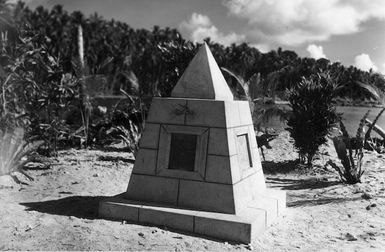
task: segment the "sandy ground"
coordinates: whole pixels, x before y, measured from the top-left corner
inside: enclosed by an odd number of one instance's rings
[[[105,152],[94,150],[75,150],[61,151],[59,157],[51,160],[52,164],[48,170],[27,170],[35,181],[28,181],[20,175],[19,177],[25,184],[6,186],[5,177],[1,177],[0,196],[0,250],[140,250],[195,251],[199,250],[232,251],[256,250],[265,251],[385,251],[385,154],[365,152],[364,165],[367,169],[361,184],[351,185],[341,184],[335,172],[324,166],[325,162],[330,159],[337,160],[332,145],[322,147],[323,155],[317,160],[312,170],[301,169],[295,162],[297,156],[287,134],[283,132],[278,138],[271,142],[273,149],[265,151],[266,160],[263,164],[267,185],[287,192],[287,211],[264,234],[249,245],[235,244],[193,236],[156,227],[99,219],[97,215],[98,200],[125,191],[132,168],[131,154],[119,152]]]

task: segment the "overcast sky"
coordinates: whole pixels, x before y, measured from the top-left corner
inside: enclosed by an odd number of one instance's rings
[[[113,18],[127,23],[134,28],[145,28],[150,29],[154,26],[177,28],[185,37],[197,42],[202,42],[202,38],[211,37],[214,41],[227,45],[234,43],[246,42],[263,52],[280,47],[284,49],[294,50],[301,56],[317,58],[324,57],[333,61],[339,61],[345,65],[354,65],[365,70],[372,69],[379,72],[385,73],[385,0],[109,0],[25,0],[32,9],[40,5],[50,8],[57,4],[62,4],[67,11],[80,10],[88,15],[96,12],[107,19]]]

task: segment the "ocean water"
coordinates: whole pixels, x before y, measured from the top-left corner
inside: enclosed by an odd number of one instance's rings
[[[342,117],[345,125],[349,133],[355,135],[360,121],[364,115],[370,109],[370,113],[368,117],[369,120],[373,121],[376,116],[380,112],[381,108],[360,107],[346,106],[341,106],[337,107],[337,112],[342,113],[343,113]],[[384,112],[379,119],[376,124],[379,126],[384,130],[385,130],[385,112]],[[374,132],[372,136],[377,136]]]
[[[337,112],[342,113],[342,117],[344,124],[348,131],[350,135],[355,135],[360,121],[361,119],[368,110],[370,110],[370,113],[368,117],[372,122],[382,108],[361,107],[353,106],[337,106]],[[274,117],[267,122],[260,125],[263,127],[271,127],[276,129],[281,132],[286,127],[285,123],[280,121],[278,117]],[[385,111],[379,119],[377,123],[378,126],[385,130]],[[288,105],[280,105],[282,108],[289,109]],[[373,132],[372,136],[377,137],[378,135]]]

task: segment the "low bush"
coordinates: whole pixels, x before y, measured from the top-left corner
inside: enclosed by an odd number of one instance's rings
[[[332,78],[327,73],[323,73],[307,78],[303,78],[301,82],[292,89],[288,91],[288,97],[292,111],[287,122],[288,127],[287,129],[294,140],[294,144],[299,153],[301,163],[305,163],[310,166],[315,155],[318,151],[319,147],[327,142],[327,136],[331,128],[337,121],[339,117],[336,110],[333,100],[336,86],[333,82]]]

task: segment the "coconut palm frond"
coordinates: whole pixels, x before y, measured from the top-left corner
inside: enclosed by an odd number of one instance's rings
[[[224,67],[221,67],[221,69],[227,73],[232,77],[243,87],[243,86],[246,82],[242,77],[234,73],[228,69]]]
[[[221,69],[227,73],[233,78],[236,80],[237,84],[242,90],[244,94],[248,99],[249,97],[249,82],[246,81],[240,76],[227,69],[228,68],[221,67]]]
[[[371,85],[364,83],[360,81],[356,81],[356,84],[363,89],[376,100],[381,102],[381,101],[383,98],[381,92],[378,88],[373,85]]]

